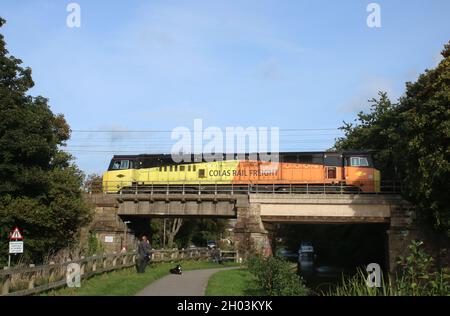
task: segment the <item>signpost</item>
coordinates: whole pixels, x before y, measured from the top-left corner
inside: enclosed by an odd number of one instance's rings
[[[23,253],[23,247],[24,249],[23,242],[23,237],[18,228],[16,227],[10,236],[9,248],[8,267],[12,266],[11,265],[11,254],[14,254]]]

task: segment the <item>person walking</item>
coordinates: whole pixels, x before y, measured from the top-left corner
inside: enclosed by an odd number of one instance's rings
[[[141,240],[138,244],[137,255],[137,263],[136,267],[137,269],[137,273],[145,273],[145,269],[150,259],[150,244],[146,236],[142,236]]]

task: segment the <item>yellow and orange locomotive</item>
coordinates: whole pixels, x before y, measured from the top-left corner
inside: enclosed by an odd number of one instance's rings
[[[113,156],[108,169],[103,175],[103,191],[107,193],[116,193],[126,188],[143,187],[151,185],[174,185],[193,186],[197,185],[208,186],[270,185],[275,189],[284,185],[339,186],[351,187],[363,192],[380,192],[380,172],[374,168],[372,157],[370,153],[365,151],[349,151],[345,152],[284,152],[278,154],[277,162],[267,161],[261,158],[259,154],[240,154],[228,155],[224,154],[220,161],[207,162],[192,155],[191,161],[199,161],[175,163],[169,154],[117,155]]]

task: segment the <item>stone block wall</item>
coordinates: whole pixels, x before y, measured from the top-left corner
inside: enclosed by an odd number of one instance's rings
[[[94,211],[92,221],[85,229],[87,234],[90,232],[95,234],[104,251],[108,253],[116,252],[120,252],[125,245],[127,246],[128,250],[134,249],[137,242],[133,232],[128,228],[126,229],[124,222],[118,215],[118,208],[116,196],[101,194],[91,194],[84,197],[92,204]]]
[[[253,254],[262,254],[266,256],[272,255],[272,250],[269,232],[266,228],[261,220],[260,211],[260,205],[255,204],[247,207],[237,207],[237,218],[234,230],[235,245],[238,252],[238,257],[244,259]]]

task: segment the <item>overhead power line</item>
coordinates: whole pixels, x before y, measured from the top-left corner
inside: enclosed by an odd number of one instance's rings
[[[170,133],[173,131],[171,130],[91,130],[73,129],[72,132],[81,133]],[[334,131],[339,130],[339,128],[308,128],[302,129],[294,128],[292,129],[279,129],[279,131],[288,131],[286,132],[295,131],[329,131],[333,130]]]

